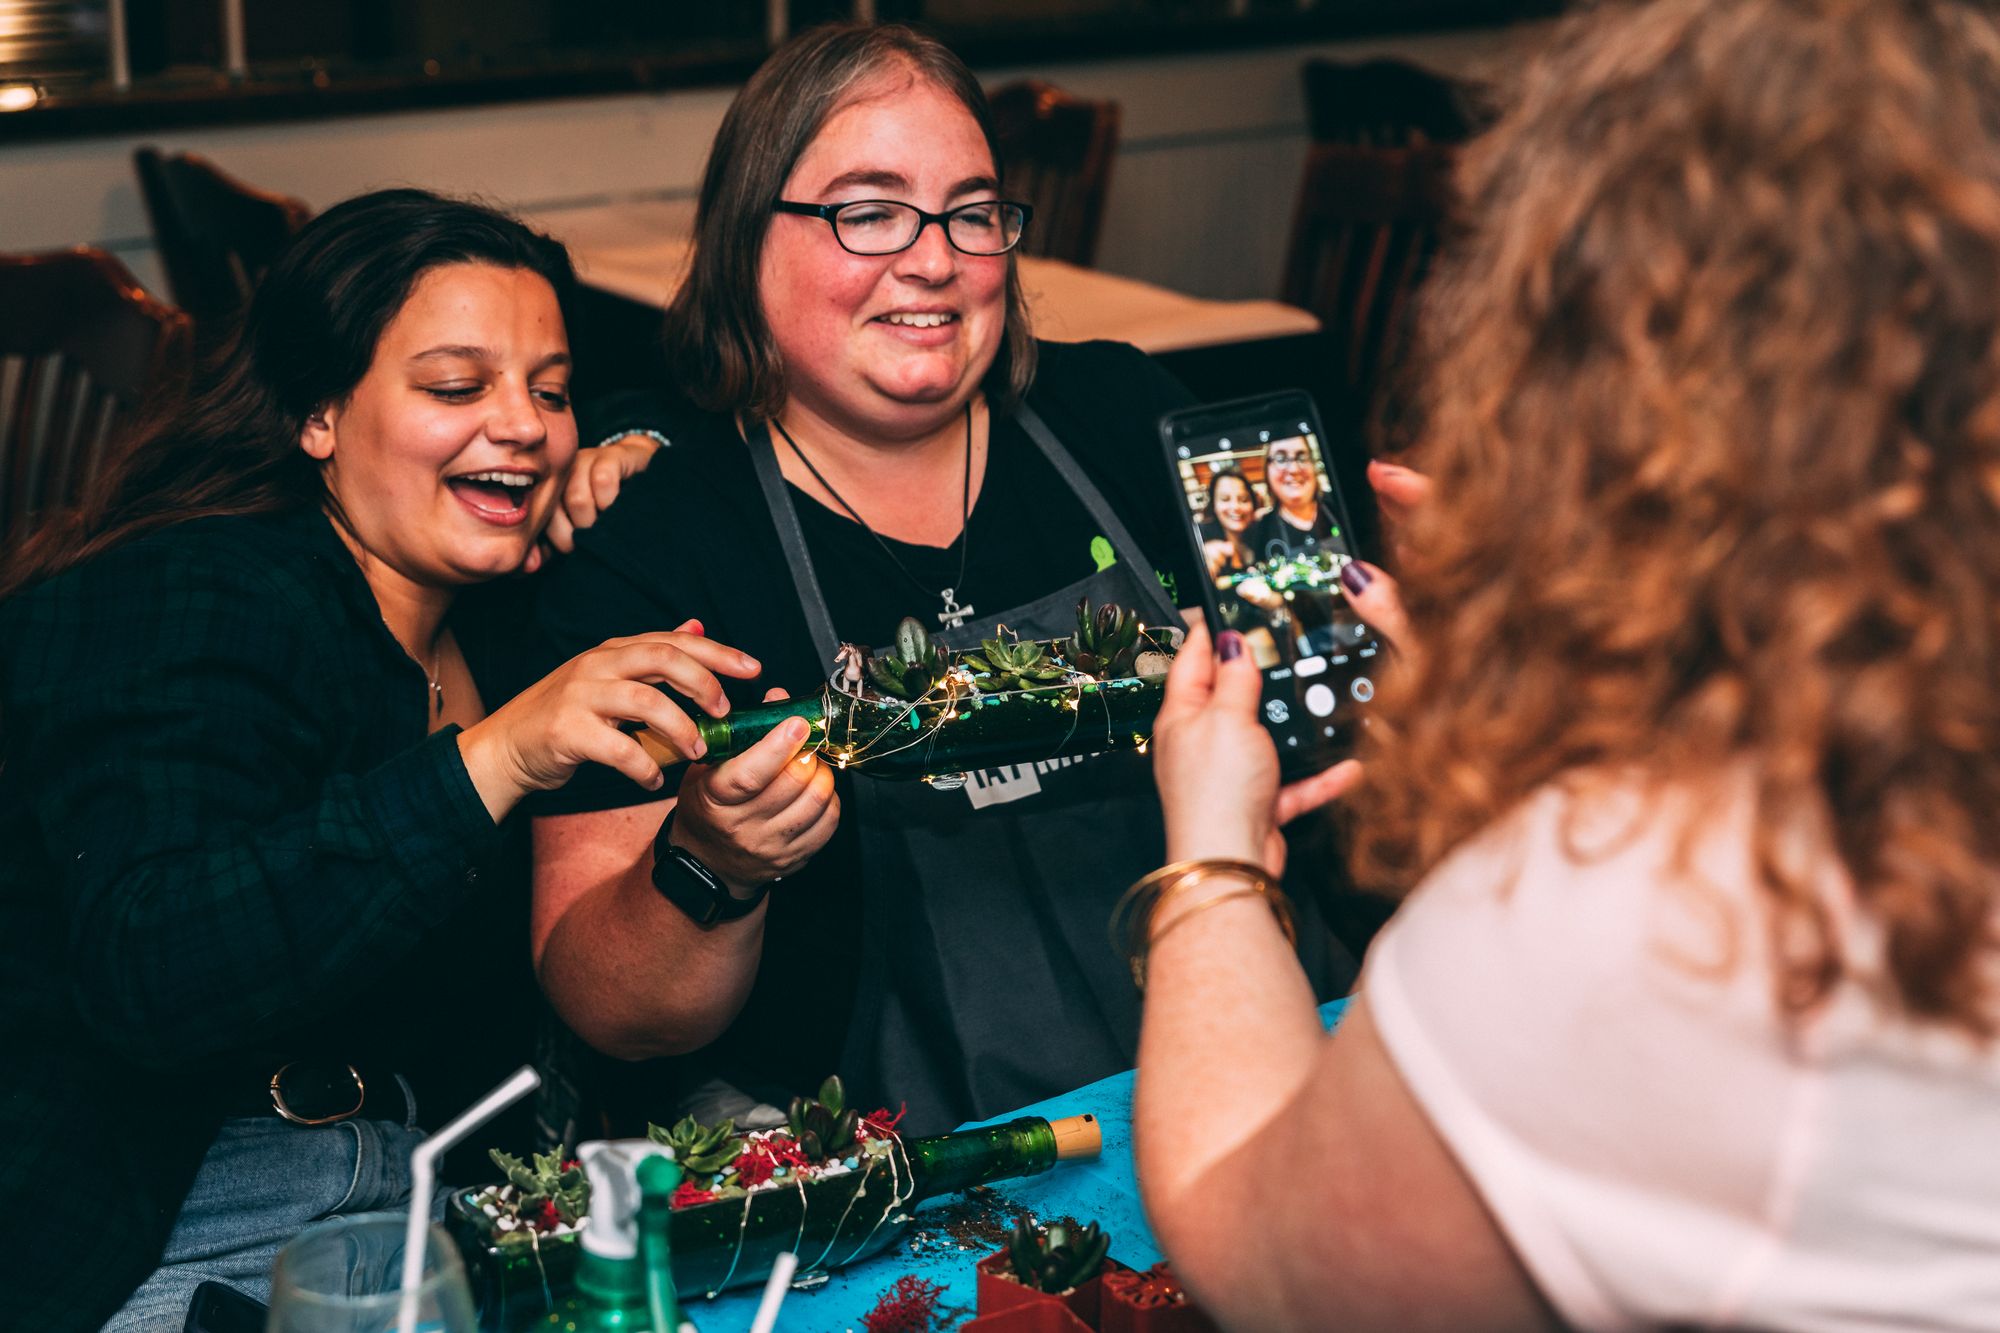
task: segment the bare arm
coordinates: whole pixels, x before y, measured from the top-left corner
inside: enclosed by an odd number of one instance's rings
[[[671,803],[653,803],[621,809],[537,818],[534,827],[533,951],[540,984],[567,1024],[594,1048],[627,1060],[680,1053],[699,1048],[719,1035],[747,998],[760,954],[767,906],[761,905],[747,917],[703,930],[652,887],[653,841]]]
[[[652,884],[656,840],[671,803],[676,812],[671,840],[714,870],[738,897],[748,898],[762,885],[795,871],[830,839],[840,815],[831,773],[813,754],[798,755],[809,728],[796,719],[775,730],[746,752],[712,768],[691,765],[683,777],[677,802],[582,814],[542,817],[535,822],[531,940],[539,981],[566,1023],[593,1047],[620,1058],[637,1059],[690,1052],[719,1037],[748,997],[761,952],[767,901],[740,919],[703,928],[659,894]]]
[[[1225,1326],[1275,1330],[1325,1326],[1334,1299],[1343,1329],[1553,1329],[1552,1318],[1473,1188],[1400,1079],[1359,1000],[1335,1038],[1321,1032],[1309,987],[1266,905],[1249,897],[1210,906],[1167,931],[1151,954],[1134,1114],[1137,1163],[1150,1221],[1179,1274]],[[1157,732],[1156,764],[1168,825],[1170,858],[1272,859],[1280,819],[1329,798],[1359,775],[1350,764],[1279,794],[1274,749],[1255,721],[1258,675],[1243,654],[1217,668],[1197,631],[1177,662]],[[1214,879],[1167,903],[1154,934],[1200,903],[1246,887],[1243,880]]]

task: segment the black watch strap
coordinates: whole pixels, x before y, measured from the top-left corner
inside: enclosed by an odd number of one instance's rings
[[[736,897],[718,875],[694,854],[669,842],[676,811],[670,811],[655,841],[655,858],[651,876],[654,887],[665,899],[683,912],[698,925],[705,928],[744,917],[756,909],[770,888],[770,883],[762,885],[747,899]]]

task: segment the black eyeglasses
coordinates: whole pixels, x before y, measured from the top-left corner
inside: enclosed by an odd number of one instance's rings
[[[870,257],[897,253],[914,245],[926,224],[939,223],[949,243],[963,254],[994,257],[1016,247],[1034,210],[1027,204],[1001,200],[974,202],[940,213],[929,213],[908,203],[886,200],[859,200],[836,204],[813,204],[781,200],[773,203],[772,212],[821,218],[831,226],[838,244],[851,253]]]

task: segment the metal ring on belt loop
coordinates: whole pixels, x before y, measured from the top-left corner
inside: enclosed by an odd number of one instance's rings
[[[270,1079],[269,1088],[274,1110],[285,1120],[303,1126],[316,1126],[339,1122],[357,1116],[365,1103],[365,1084],[357,1069],[351,1064],[344,1066],[355,1084],[356,1102],[351,1108],[334,1114],[315,1118],[301,1116],[292,1110],[286,1103],[282,1089],[282,1081],[287,1071],[300,1062],[288,1062],[277,1070]]]

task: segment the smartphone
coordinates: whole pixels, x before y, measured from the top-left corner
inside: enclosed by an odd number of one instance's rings
[[[184,1326],[184,1333],[263,1333],[268,1319],[268,1306],[220,1282],[207,1280],[196,1286]]]
[[[1309,393],[1289,391],[1169,412],[1160,419],[1160,434],[1184,504],[1186,528],[1198,565],[1210,631],[1236,630],[1264,675],[1262,713],[1288,777],[1328,767],[1353,749],[1386,648],[1348,604],[1339,575],[1354,557],[1347,508],[1325,462],[1320,417]]]

